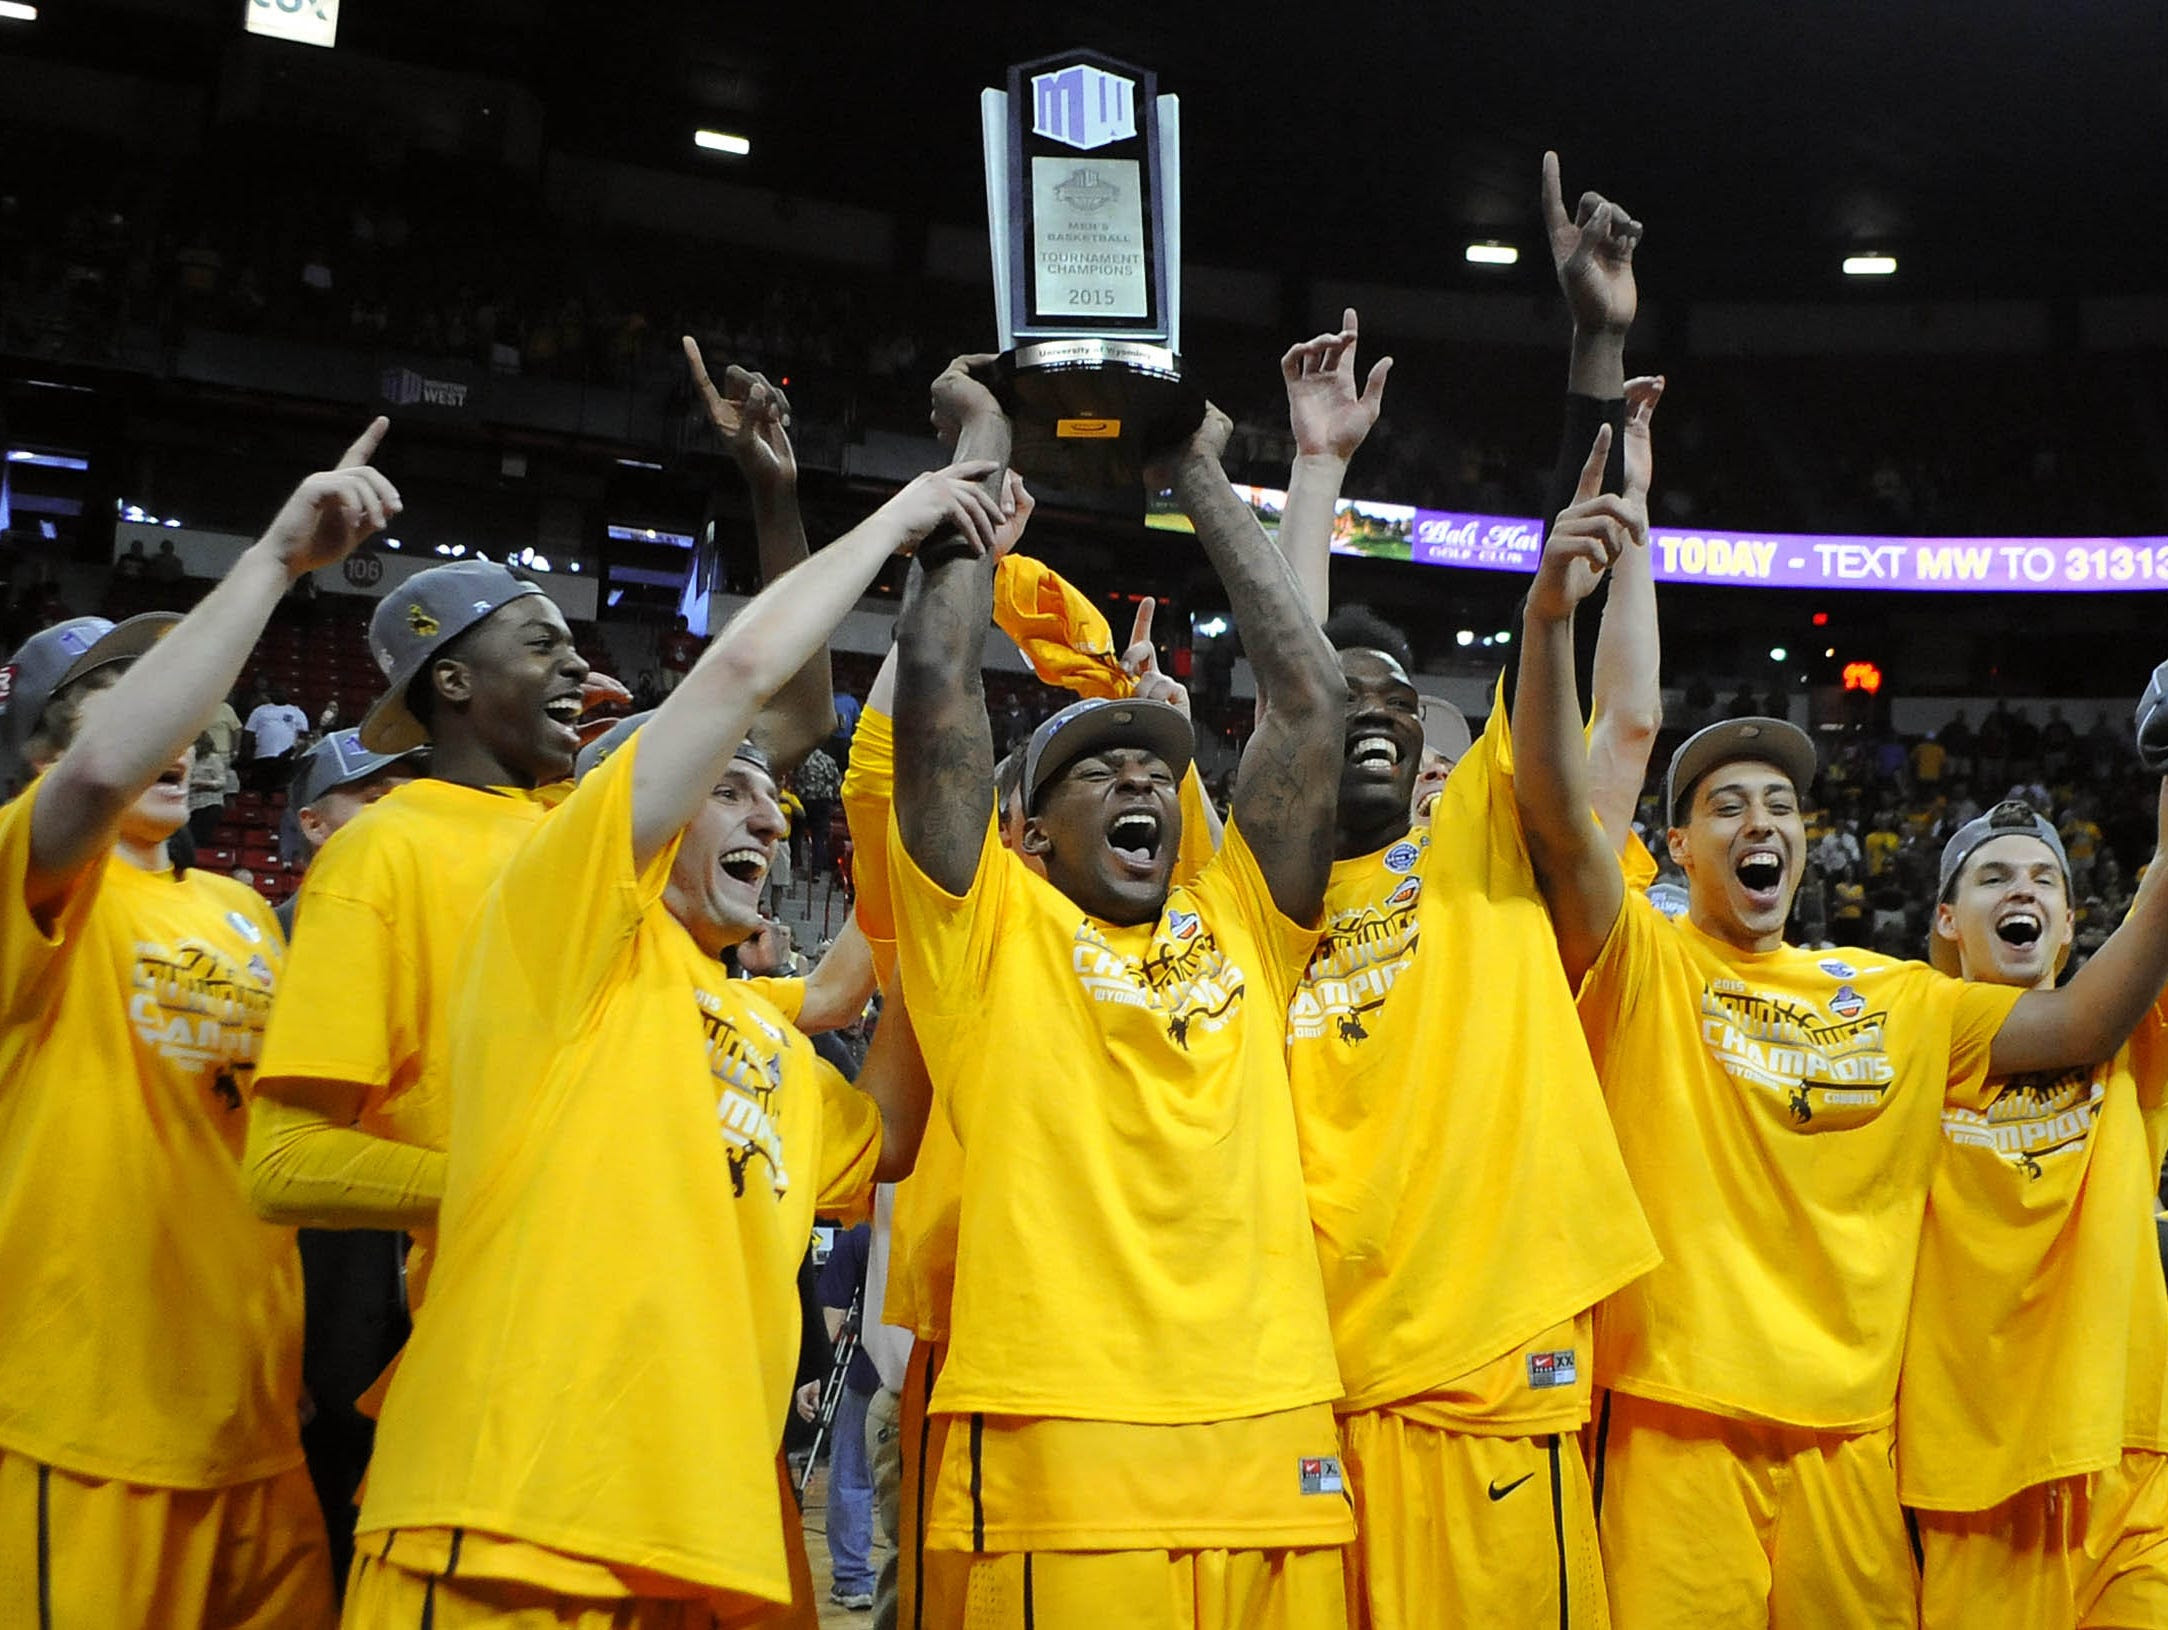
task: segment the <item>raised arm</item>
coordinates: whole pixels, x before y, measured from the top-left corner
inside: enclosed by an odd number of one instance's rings
[[[1374,364],[1360,392],[1356,387],[1357,311],[1345,309],[1342,330],[1294,346],[1280,359],[1296,450],[1277,542],[1298,580],[1313,619],[1322,624],[1330,614],[1329,568],[1336,509],[1347,467],[1378,418],[1392,359],[1386,356]]]
[[[973,550],[991,552],[1002,513],[976,482],[997,467],[977,460],[920,475],[852,531],[768,587],[733,618],[643,730],[633,785],[633,841],[636,865],[643,867],[692,819],[768,699],[798,671],[865,591],[889,555],[914,546],[939,528],[953,526]]]
[[[1633,258],[1644,229],[1623,208],[1593,192],[1583,193],[1572,216],[1565,209],[1558,156],[1547,151],[1542,166],[1541,203],[1555,271],[1573,322],[1565,429],[1552,482],[1553,507],[1564,508],[1595,430],[1606,422],[1614,428],[1614,455],[1606,467],[1603,491],[1619,491],[1635,476],[1644,495],[1651,481],[1646,415],[1637,431],[1628,431],[1627,398],[1646,399],[1651,413],[1664,385],[1661,380],[1626,381],[1622,351],[1639,305]],[[1589,750],[1592,804],[1615,849],[1625,844],[1662,716],[1653,575],[1645,551],[1627,551],[1612,567],[1594,654]]]
[[[719,391],[710,378],[695,340],[688,334],[681,342],[708,418],[748,484],[762,584],[774,582],[808,557],[809,546],[797,495],[797,468],[788,430],[791,415],[788,397],[762,375],[731,364]],[[749,734],[768,754],[779,776],[793,768],[836,727],[830,655],[826,641],[770,701]]]
[[[1632,257],[1644,229],[1621,208],[1595,192],[1584,193],[1570,218],[1564,208],[1557,154],[1546,152],[1543,165],[1542,207],[1557,278],[1574,326],[1567,384],[1567,429],[1555,459],[1548,497],[1553,513],[1571,503],[1588,441],[1600,423],[1613,425],[1614,440],[1601,491],[1620,492],[1625,482],[1623,432],[1625,385],[1623,348],[1639,305]]]
[[[1609,838],[1590,815],[1590,783],[1573,662],[1573,616],[1614,560],[1627,548],[1645,547],[1646,520],[1637,490],[1610,497],[1598,491],[1612,438],[1608,425],[1597,432],[1571,505],[1555,520],[1527,600],[1512,721],[1515,750],[1515,795],[1539,884],[1545,894],[1568,979],[1577,984],[1603,948],[1623,902],[1624,880]]]
[[[977,868],[994,800],[994,753],[980,667],[986,630],[991,621],[994,550],[975,555],[937,546],[921,553],[912,571],[897,629],[895,705],[896,817],[906,852],[925,876],[954,896],[965,893]],[[996,399],[971,371],[991,358],[958,357],[933,386],[935,428],[954,441],[957,454],[1007,463],[1011,428]]]
[[[69,881],[112,846],[127,808],[195,742],[230,691],[271,614],[293,583],[309,571],[338,562],[402,509],[398,491],[368,463],[389,426],[380,416],[349,446],[335,469],[311,475],[296,488],[266,530],[203,601],[100,697],[74,740],[48,772],[32,814],[28,904],[35,913],[60,897]]]
[[[1232,813],[1282,913],[1300,924],[1317,922],[1330,866],[1346,688],[1335,658],[1287,561],[1266,537],[1249,506],[1232,491],[1220,460],[1232,424],[1217,408],[1208,408],[1204,422],[1175,459],[1172,484],[1229,596],[1242,643],[1257,676],[1261,701],[1258,723],[1241,763]]]
[[[2158,797],[2155,858],[2124,922],[2063,987],[2022,995],[1996,1035],[1990,1052],[1989,1073],[1996,1076],[2066,1068],[2105,1059],[2122,1045],[2168,984],[2168,829],[2168,782],[2163,783]]]
[[[1612,565],[1594,656],[1592,717],[1588,741],[1592,805],[1615,851],[1626,845],[1662,719],[1659,627],[1652,562],[1646,547],[1625,550]],[[1626,481],[1645,494],[1653,477],[1651,422],[1665,383],[1660,377],[1636,379],[1625,386],[1629,407],[1624,429]]]

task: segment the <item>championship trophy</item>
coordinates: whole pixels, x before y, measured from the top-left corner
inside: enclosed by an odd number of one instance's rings
[[[1150,457],[1186,438],[1203,417],[1204,394],[1183,378],[1180,362],[1180,224],[1178,99],[1156,94],[1156,76],[1094,53],[1077,51],[1009,68],[1006,89],[982,91],[982,128],[998,329],[1002,352],[993,384],[1013,422],[1012,466],[1032,481],[1070,490],[1134,484]]]

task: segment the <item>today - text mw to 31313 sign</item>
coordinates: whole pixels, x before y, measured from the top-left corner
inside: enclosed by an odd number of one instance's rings
[[[1659,527],[1651,529],[1649,548],[1654,577],[1661,582],[1825,590],[1840,589],[1918,592],[2120,592],[2168,589],[2168,537],[1909,537],[1771,533]],[[1336,553],[1428,565],[1532,573],[1540,557],[1545,524],[1537,518],[1446,511],[1344,498],[1337,507],[1332,548]],[[1278,489],[1236,486],[1268,531],[1276,530],[1287,496]],[[1148,525],[1188,529],[1170,497],[1163,495],[1151,504]]]

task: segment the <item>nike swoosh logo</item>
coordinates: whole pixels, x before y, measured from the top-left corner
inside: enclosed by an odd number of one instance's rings
[[[1532,1477],[1534,1473],[1528,1473],[1501,1487],[1497,1481],[1493,1480],[1488,1487],[1488,1497],[1493,1502],[1500,1501]]]

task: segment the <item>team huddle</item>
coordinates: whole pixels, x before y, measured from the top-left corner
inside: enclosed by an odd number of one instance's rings
[[[373,423],[185,618],[74,619],[14,653],[0,739],[21,789],[0,817],[0,1624],[34,1626],[810,1626],[813,1588],[780,1452],[799,1356],[797,1273],[816,1215],[855,1219],[895,1183],[884,1320],[915,1335],[903,1394],[900,1625],[936,1627],[2168,1626],[2168,1308],[2151,1203],[2168,1144],[2168,884],[2154,868],[2121,927],[2073,977],[2070,867],[2052,823],[2005,803],[1949,839],[1927,960],[1785,945],[1817,750],[1786,720],[1733,718],[1688,737],[1661,776],[1664,839],[1689,888],[1684,917],[1658,912],[1634,816],[1661,718],[1657,601],[1645,548],[1659,379],[1625,378],[1639,222],[1593,193],[1570,215],[1547,157],[1543,207],[1574,328],[1552,528],[1481,732],[1418,693],[1407,636],[1367,609],[1330,605],[1329,544],[1343,473],[1381,412],[1388,363],[1357,381],[1355,315],[1281,359],[1297,454],[1276,539],[1228,484],[1217,409],[1146,478],[1176,496],[1229,599],[1258,694],[1225,825],[1202,789],[1185,692],[1021,548],[1032,511],[983,357],[959,357],[932,385],[932,422],[954,458],[809,552],[782,394],[754,374],[693,372],[713,423],[750,483],[766,584],[653,712],[582,732],[604,697],[553,600],[503,566],[464,560],[398,582],[371,619],[384,696],[295,790],[324,835],[289,924],[240,883],[171,865],[194,744],[292,582],[349,554],[401,511]],[[302,1292],[294,1228],[405,1230],[413,1336],[362,1405],[378,1422],[341,1609],[300,1444]],[[859,717],[843,785],[856,891],[852,926],[806,979],[735,977],[785,825],[777,779],[833,727],[829,636],[894,554],[914,557],[894,643]],[[998,761],[979,666],[991,623],[1079,696]],[[807,1038],[855,1019],[877,988],[883,1013],[862,1072],[846,1082]],[[1585,695],[1574,629],[1604,594]]]

